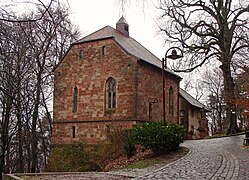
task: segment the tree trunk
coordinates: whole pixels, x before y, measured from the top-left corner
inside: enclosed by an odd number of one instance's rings
[[[221,103],[218,103],[218,109],[217,107],[218,111],[218,122],[219,132],[222,132],[223,131],[222,118],[222,108]]]
[[[32,155],[31,162],[31,173],[36,173],[37,165],[37,161],[38,163],[37,158],[38,158],[37,149],[38,141],[36,132],[36,128],[38,116],[38,104],[35,104],[35,107],[32,120],[32,126],[31,133],[32,131],[31,147],[31,157]]]
[[[21,120],[22,122],[21,113],[21,103],[20,92],[18,92],[17,99],[17,115],[16,113],[17,121],[17,125],[18,133],[17,131],[18,145],[18,159],[17,172],[19,173],[23,173],[24,171],[23,154],[23,141],[22,128],[22,124]],[[19,86],[20,88],[20,83]]]
[[[36,131],[36,126],[37,122],[36,122],[38,115],[38,113],[36,111],[38,111],[37,105],[35,104],[35,112],[33,113],[32,126],[31,133],[32,131],[31,146],[31,157],[32,155],[31,162],[31,173],[36,173],[37,165],[37,160],[38,156],[37,151],[37,147],[38,141]]]
[[[24,171],[23,155],[23,144],[22,129],[22,125],[21,121],[20,112],[18,112],[17,115],[17,119],[18,123],[17,121],[18,130],[17,134],[18,140],[18,159],[17,172],[19,173],[23,173]]]
[[[227,129],[226,134],[233,134],[239,132],[239,129],[237,125],[236,117],[237,116],[233,115],[236,111],[236,109],[232,102],[235,98],[234,89],[234,84],[233,79],[231,75],[231,72],[230,61],[228,60],[224,61],[223,60],[223,64],[220,67],[223,73],[224,83],[224,98],[226,105],[226,115]],[[225,59],[224,57],[223,59]]]
[[[4,160],[4,156],[2,156],[4,155],[0,156],[0,180],[3,180],[2,171],[3,173]]]
[[[2,115],[2,126],[1,139],[0,138],[2,149],[2,156],[0,158],[1,158],[0,167],[1,180],[4,178],[2,176],[3,170],[6,174],[5,163],[5,156],[7,148],[6,149],[8,142],[9,144],[9,129],[10,115],[11,111],[12,99],[6,95],[6,101],[5,108],[3,108]]]
[[[4,167],[4,173],[7,174],[11,172],[10,169],[11,165],[10,154],[10,148],[8,148],[4,151],[6,151],[6,153],[4,157],[4,164],[5,162]]]
[[[24,144],[25,142],[27,156],[26,157],[26,165],[27,167],[26,172],[31,172],[31,149],[30,145],[31,143],[31,139],[28,137],[32,137],[32,135],[29,128],[29,123],[30,122],[26,121],[26,124],[24,128],[25,128],[25,139]]]
[[[38,119],[39,106],[40,102],[41,83],[41,73],[38,73],[37,78],[36,93],[34,109],[33,113],[32,122],[32,126],[31,133],[32,131],[31,147],[31,151],[32,157],[31,162],[32,160],[31,167],[31,173],[35,173],[37,171],[38,159],[37,147],[38,143],[38,139],[36,131]]]

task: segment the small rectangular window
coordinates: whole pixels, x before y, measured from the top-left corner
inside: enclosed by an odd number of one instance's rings
[[[79,50],[79,58],[82,59],[83,57],[83,50]]]
[[[72,138],[75,138],[76,134],[76,131],[75,126],[72,126]]]
[[[106,46],[102,46],[102,52],[101,50],[102,58],[106,55]]]

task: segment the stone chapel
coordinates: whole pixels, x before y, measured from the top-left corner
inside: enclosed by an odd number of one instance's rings
[[[117,23],[115,28],[107,26],[87,36],[72,44],[67,52],[54,71],[54,102],[52,142],[55,144],[67,144],[75,142],[83,142],[89,144],[95,144],[105,139],[108,133],[114,129],[125,129],[130,128],[139,123],[151,121],[162,121],[163,104],[162,99],[162,63],[158,58],[129,35],[129,25],[122,16]],[[168,69],[164,73],[165,77],[166,97],[166,122],[184,124],[183,119],[179,114],[180,93],[179,83],[182,78]],[[190,125],[188,121],[188,124],[186,128],[189,129]]]

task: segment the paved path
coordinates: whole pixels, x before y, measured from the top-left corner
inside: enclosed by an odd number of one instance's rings
[[[191,151],[189,155],[175,162],[165,166],[159,169],[142,176],[134,178],[137,179],[160,179],[169,180],[176,179],[207,180],[205,179],[214,180],[244,180],[249,179],[249,149],[245,149],[242,144],[243,136],[237,136],[222,138],[213,139],[207,140],[189,141],[185,141],[182,145],[188,147]]]
[[[45,175],[33,176],[32,180],[77,180],[103,180],[107,179],[114,180],[128,180],[126,179],[151,180],[183,180],[187,179],[196,180],[249,180],[249,148],[245,148],[242,144],[244,135],[238,136],[205,140],[185,141],[182,145],[187,147],[191,150],[188,155],[172,163],[160,167],[154,166],[143,169],[136,169],[130,170],[130,169],[105,173],[92,172],[86,173],[78,173],[54,175],[49,174]]]

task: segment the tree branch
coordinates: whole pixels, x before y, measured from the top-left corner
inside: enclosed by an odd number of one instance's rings
[[[35,22],[41,20],[46,13],[50,11],[49,10],[52,5],[52,3],[56,0],[50,0],[50,2],[48,6],[47,6],[40,0],[38,0],[44,8],[46,10],[42,12],[40,16],[40,17],[34,19],[30,18],[32,19],[25,19],[21,20],[15,19],[0,18],[0,21],[2,21],[14,23],[20,23],[31,22]]]
[[[172,70],[175,72],[185,72],[186,73],[191,72],[197,68],[200,67],[208,60],[212,57],[217,55],[217,53],[214,53],[210,54],[211,55],[205,57],[204,60],[195,66],[190,68],[177,70],[175,69]]]
[[[232,24],[231,29],[232,33],[233,33],[236,27],[236,24],[239,17],[243,14],[247,12],[249,12],[249,4],[246,8],[242,8],[235,16],[232,21]]]

